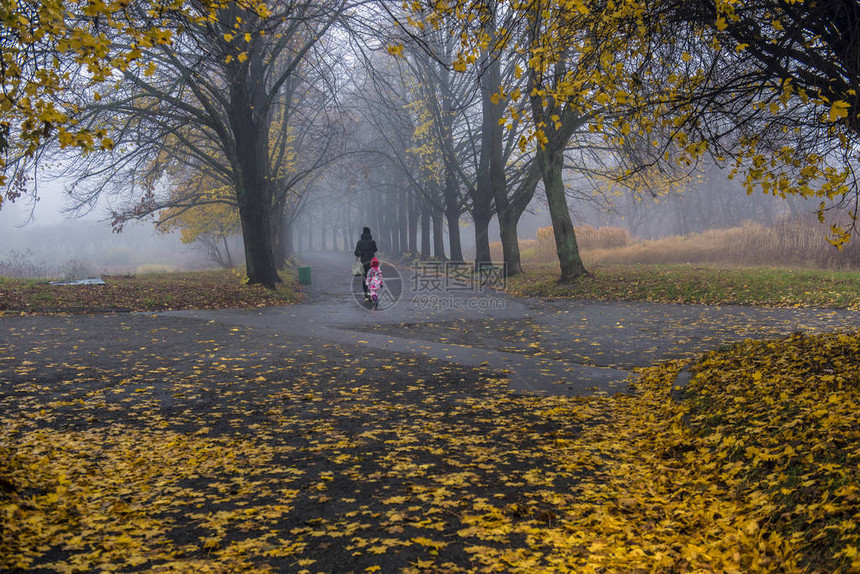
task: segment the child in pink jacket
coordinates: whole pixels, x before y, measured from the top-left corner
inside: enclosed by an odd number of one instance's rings
[[[367,273],[366,279],[366,283],[370,297],[371,304],[373,307],[377,307],[379,299],[379,295],[384,286],[382,273],[379,264],[379,260],[375,257],[373,257],[370,263],[370,267]]]

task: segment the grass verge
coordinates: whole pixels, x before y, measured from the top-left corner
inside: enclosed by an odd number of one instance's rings
[[[195,309],[263,307],[295,303],[299,297],[296,287],[294,271],[287,271],[282,276],[283,282],[274,292],[258,285],[244,285],[240,275],[231,270],[214,270],[210,271],[185,272],[103,277],[105,285],[53,285],[45,281],[14,279],[0,277],[0,313],[76,313],[122,311],[155,311]]]
[[[606,265],[592,268],[589,275],[581,278],[570,284],[558,284],[558,267],[554,265],[527,265],[525,273],[507,279],[506,292],[521,296],[555,298],[590,298],[594,299],[725,305],[729,304],[759,306],[837,308],[860,309],[860,272],[749,268],[728,268],[682,265]]]

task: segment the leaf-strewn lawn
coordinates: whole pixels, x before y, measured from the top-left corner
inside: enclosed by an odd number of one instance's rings
[[[233,271],[206,271],[102,277],[106,285],[51,285],[46,281],[22,280],[0,277],[0,312],[25,313],[77,313],[115,311],[161,311],[168,310],[259,307],[289,304],[298,301],[292,274],[284,274],[284,282],[275,292],[258,285],[243,285],[240,276]]]
[[[506,291],[514,295],[540,297],[589,298],[613,300],[790,307],[812,307],[860,309],[860,272],[841,272],[806,270],[695,267],[684,265],[608,265],[591,268],[589,275],[569,285],[558,285],[558,268],[550,265],[527,266],[526,273],[507,279]],[[273,292],[259,286],[244,286],[236,273],[227,270],[130,276],[105,276],[106,285],[55,286],[43,281],[9,279],[0,277],[0,313],[78,313],[112,311],[158,311],[176,309],[236,308],[281,305],[297,302],[294,275],[286,275],[282,286]]]
[[[590,275],[581,278],[571,284],[562,285],[557,282],[559,274],[557,265],[526,266],[526,273],[508,278],[506,290],[512,294],[535,297],[559,297],[724,305],[728,304],[785,307],[812,307],[860,309],[860,272],[843,272],[808,270],[697,267],[686,265],[608,265],[591,268]]]

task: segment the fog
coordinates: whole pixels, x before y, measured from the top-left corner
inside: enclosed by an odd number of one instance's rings
[[[13,203],[5,201],[0,209],[0,228],[3,232],[3,240],[0,246],[0,275],[32,277],[59,277],[70,278],[174,269],[195,269],[213,266],[194,248],[181,242],[178,235],[158,233],[151,221],[128,223],[120,234],[112,231],[104,205],[78,217],[68,213],[61,185],[40,186],[38,202],[31,197],[24,197]]]
[[[110,205],[99,204],[87,213],[72,213],[61,182],[40,182],[38,201],[27,195],[13,203],[6,201],[0,211],[0,228],[4,231],[0,254],[0,276],[78,278],[103,275],[175,270],[189,270],[218,267],[201,248],[202,244],[182,244],[178,233],[162,233],[157,230],[152,219],[128,222],[119,234],[110,227]],[[751,220],[770,225],[784,217],[814,212],[814,204],[794,198],[782,201],[759,194],[748,195],[737,183],[729,180],[721,170],[711,169],[692,184],[657,202],[651,199],[572,192],[578,187],[575,180],[569,181],[569,206],[576,225],[624,227],[634,238],[648,239],[699,232],[707,229],[732,227]],[[324,209],[310,209],[296,219],[293,231],[297,238],[294,242],[297,254],[316,249],[351,249],[361,227],[376,222],[355,220],[355,212],[344,217],[338,226],[319,225],[332,217],[331,203],[323,202]],[[551,225],[545,198],[539,192],[518,223],[518,234],[521,240],[534,239],[539,228]],[[464,257],[474,258],[475,239],[468,213],[461,218]],[[499,242],[498,222],[494,217],[489,228],[490,242]],[[233,236],[229,248],[234,254],[242,254],[241,237]],[[343,235],[345,240],[331,240]]]

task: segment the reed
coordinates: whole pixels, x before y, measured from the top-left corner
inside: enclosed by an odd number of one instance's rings
[[[577,240],[585,265],[630,264],[690,264],[747,267],[774,267],[843,270],[860,270],[860,237],[839,250],[828,242],[829,229],[814,217],[797,217],[780,221],[771,226],[753,222],[746,222],[740,226],[726,229],[714,229],[685,236],[675,236],[652,240],[634,240],[623,228],[582,226],[576,228]],[[539,228],[535,240],[521,240],[520,245],[523,264],[557,263],[555,243],[552,227]],[[499,262],[502,258],[501,243],[495,243],[490,246],[493,258]]]
[[[575,228],[579,250],[612,249],[621,248],[631,243],[632,239],[626,229],[615,227],[602,227],[596,228],[587,225]],[[521,257],[524,263],[551,263],[557,261],[557,255],[554,235],[552,226],[538,228],[536,239],[526,239],[519,242]],[[490,245],[492,259],[497,262],[502,260],[502,247],[500,242],[495,242]]]

